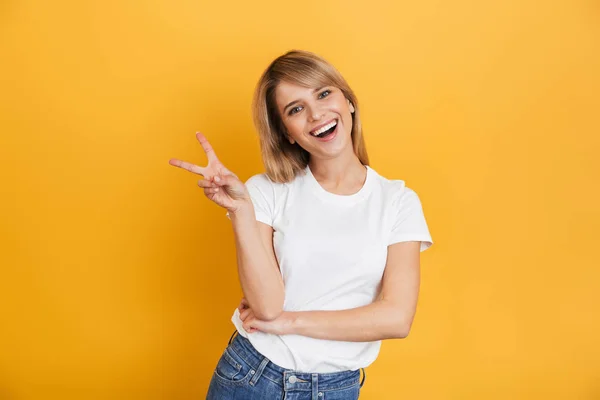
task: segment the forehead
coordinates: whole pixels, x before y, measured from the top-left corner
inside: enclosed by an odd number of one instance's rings
[[[281,81],[277,86],[275,90],[275,96],[277,104],[281,109],[291,101],[299,100],[305,97],[311,97],[315,89],[318,89],[320,85],[316,84],[313,86],[308,87],[285,81]]]

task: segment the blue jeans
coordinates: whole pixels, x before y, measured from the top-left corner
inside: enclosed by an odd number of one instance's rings
[[[249,340],[234,332],[227,347],[218,362],[210,383],[206,400],[355,400],[359,398],[360,389],[363,385],[366,375],[363,376],[363,381],[359,382],[360,374],[359,370],[330,373],[314,373],[298,372],[278,366],[265,357],[252,346]]]

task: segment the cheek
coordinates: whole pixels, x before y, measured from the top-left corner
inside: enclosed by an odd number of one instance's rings
[[[296,139],[302,136],[303,133],[305,128],[305,124],[297,118],[295,119],[291,119],[286,121],[284,124],[289,134]]]
[[[343,119],[343,123],[345,131],[350,135],[353,127],[353,119],[352,114],[348,111],[350,110],[344,110],[341,114]]]

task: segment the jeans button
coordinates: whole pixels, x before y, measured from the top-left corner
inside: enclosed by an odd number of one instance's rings
[[[297,382],[297,380],[296,376],[293,375],[289,377],[289,383],[293,384]]]

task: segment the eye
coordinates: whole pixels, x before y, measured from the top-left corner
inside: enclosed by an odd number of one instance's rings
[[[296,106],[291,109],[290,110],[288,115],[292,115],[300,111],[301,109],[301,107],[300,106]]]
[[[326,90],[322,92],[321,93],[319,97],[320,98],[327,97],[331,92],[330,90]]]

